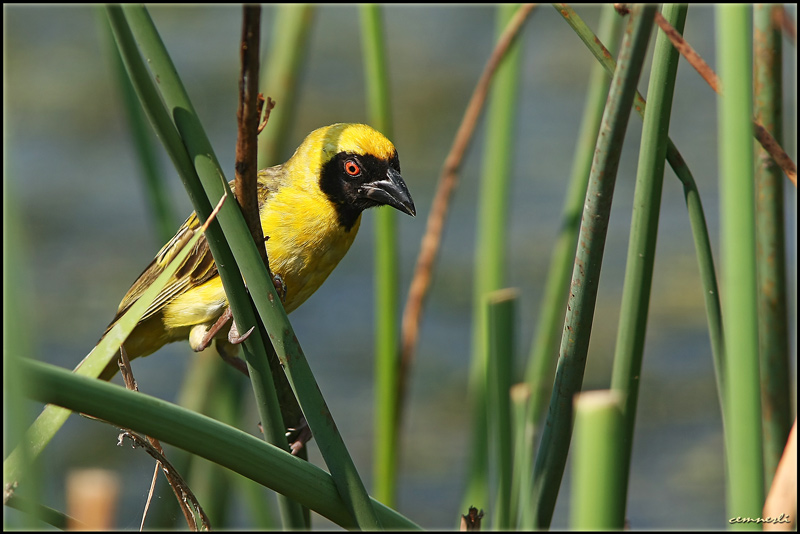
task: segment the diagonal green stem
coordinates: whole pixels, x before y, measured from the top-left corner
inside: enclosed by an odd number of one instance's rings
[[[693,237],[703,290],[718,392],[723,410],[722,392],[724,388],[724,345],[722,315],[713,257],[705,216],[698,190],[691,172],[673,142],[668,139],[667,146],[666,159],[682,184]],[[609,52],[573,9],[565,4],[554,4],[557,10],[574,30],[597,60],[606,70],[609,75],[613,74],[616,64]],[[646,103],[644,98],[637,93],[634,106],[640,117],[644,118]]]
[[[586,197],[561,346],[555,382],[542,442],[534,467],[534,528],[549,528],[567,457],[572,430],[572,403],[574,394],[580,391],[584,374],[608,223],[621,150],[653,23],[655,5],[635,5],[632,10],[605,110]]]
[[[236,260],[242,272],[234,271],[232,279],[223,280],[237,323],[243,332],[256,323],[243,289],[240,295],[228,290],[241,281],[242,274],[247,280],[249,291],[301,407],[345,503],[361,528],[378,527],[379,523],[365,489],[312,374],[278,296],[237,206],[233,203],[227,208],[223,205],[218,218]],[[205,191],[209,198],[221,198],[229,189],[212,149],[173,65],[165,51],[152,21],[144,8],[135,6],[124,6],[124,11],[136,33],[141,48],[150,61],[150,66],[159,81],[159,89],[192,159]],[[270,406],[275,395],[266,355],[263,351],[257,352],[261,336],[254,332],[245,342],[245,355],[259,406]],[[262,421],[268,421],[265,409]],[[247,348],[252,339],[252,349]]]
[[[37,401],[59,405],[153,437],[211,461],[290,497],[345,528],[354,529],[358,526],[341,497],[331,476],[322,469],[256,437],[206,416],[154,397],[142,393],[130,391],[113,384],[77,375],[59,367],[38,362],[26,361],[22,367],[27,394]],[[420,529],[417,525],[400,514],[376,501],[371,501],[386,528],[395,529]]]
[[[207,198],[219,198],[227,193],[233,199],[220,171],[212,174],[212,169],[219,168],[214,155],[170,58],[146,10],[134,7],[108,7],[109,16],[132,79],[148,114],[157,130],[165,137],[172,140],[167,146],[174,160],[180,163],[179,170],[198,214],[202,219],[208,204]],[[243,344],[254,392],[266,439],[278,446],[287,447],[284,434],[285,430],[275,390],[267,364],[267,354],[260,333],[254,332]],[[207,239],[215,259],[238,325],[245,331],[255,323],[255,316],[231,251],[216,222],[209,229]],[[303,526],[299,507],[281,498],[283,515],[287,525],[299,528]],[[235,201],[224,203],[219,215],[226,219],[237,216],[243,221],[243,217]],[[138,47],[144,50],[159,81],[158,87],[154,84],[139,54]],[[189,163],[187,147],[200,146],[203,156],[194,158],[194,163]],[[204,189],[199,176],[211,183],[211,188]],[[224,187],[224,191],[212,191],[216,187]]]
[[[531,405],[529,417],[537,427],[544,416],[552,385],[552,377],[561,336],[561,330],[575,248],[577,244],[580,221],[598,133],[611,79],[597,62],[592,68],[584,116],[580,129],[569,186],[561,216],[561,225],[548,270],[537,324],[534,330],[535,336],[526,373],[526,380],[531,388]],[[613,5],[607,4],[602,9],[599,34],[603,41],[609,42],[612,50],[616,51],[620,40],[623,18],[619,16]]]
[[[645,115],[634,196],[631,230],[611,383],[612,388],[622,393],[623,405],[622,446],[621,457],[622,502],[625,502],[633,442],[634,428],[654,266],[669,124],[677,69],[680,56],[664,33],[658,33],[648,91],[650,101],[649,112]],[[687,5],[664,5],[663,16],[681,33],[686,19]]]

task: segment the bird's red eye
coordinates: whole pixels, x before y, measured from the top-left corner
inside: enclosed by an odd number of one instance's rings
[[[358,176],[361,172],[361,168],[358,163],[351,159],[344,161],[344,169],[347,174],[351,176]]]

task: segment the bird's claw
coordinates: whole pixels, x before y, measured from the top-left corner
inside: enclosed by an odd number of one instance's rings
[[[209,346],[214,338],[222,329],[232,317],[232,312],[229,306],[211,326],[204,324],[196,325],[191,329],[189,338],[190,346],[194,351],[199,352],[203,350]]]
[[[286,301],[287,287],[280,275],[276,273],[273,273],[272,278],[274,286],[283,304]]]
[[[289,446],[291,450],[291,454],[296,456],[308,441],[310,441],[313,437],[311,430],[307,423],[305,417],[302,417],[299,425],[295,428],[288,428],[286,434],[289,441]]]
[[[228,338],[229,342],[235,345],[241,343],[245,340],[251,335],[255,328],[253,325],[248,331],[243,334],[239,334],[238,328],[236,323],[234,319],[228,334]]]

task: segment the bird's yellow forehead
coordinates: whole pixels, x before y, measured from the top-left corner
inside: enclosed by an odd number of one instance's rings
[[[386,160],[391,159],[396,153],[394,145],[383,135],[369,126],[362,124],[350,124],[340,123],[317,129],[309,135],[304,145],[311,141],[311,146],[315,146],[321,149],[321,160],[326,161],[341,152],[348,152],[356,154],[368,154]]]

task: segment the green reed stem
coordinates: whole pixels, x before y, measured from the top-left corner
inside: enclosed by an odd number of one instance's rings
[[[486,384],[487,362],[483,325],[486,321],[483,300],[488,292],[500,289],[504,285],[507,257],[506,242],[512,157],[515,135],[515,120],[518,115],[517,100],[521,62],[521,40],[517,39],[510,47],[494,75],[487,114],[486,138],[479,198],[473,291],[472,358],[470,369],[469,387],[472,418],[472,430],[469,477],[461,509],[464,514],[470,506],[489,508],[488,441],[486,404],[487,400]],[[519,6],[510,4],[497,7],[496,30],[498,37]]]
[[[675,82],[680,55],[662,31],[657,36],[648,90],[649,104],[643,127],[633,204],[631,228],[611,384],[612,389],[620,392],[623,400],[623,417],[621,457],[623,503],[627,490],[638,396],[647,325],[656,246],[669,126]],[[678,31],[682,33],[688,6],[671,4],[663,7],[663,15]]]
[[[374,494],[378,500],[392,507],[396,503],[399,441],[400,436],[399,405],[403,400],[398,397],[399,383],[399,261],[396,215],[395,210],[381,209],[375,215],[375,394],[373,481]],[[365,76],[369,121],[385,135],[391,137],[393,130],[391,107],[390,83],[381,6],[372,4],[360,6]]]
[[[750,7],[745,5],[726,5],[717,7],[717,54],[723,94],[719,100],[719,117],[718,121],[720,177],[722,282],[723,307],[726,324],[725,334],[726,358],[725,420],[727,473],[727,501],[729,517],[759,517],[764,501],[764,489],[758,349],[758,319],[754,200],[752,101],[752,52],[750,36]],[[737,524],[737,528],[761,529],[759,524]]]
[[[787,296],[789,292],[787,280],[784,204],[784,180],[782,171],[762,147],[756,146],[756,247],[757,251],[759,342],[762,400],[763,404],[765,485],[769,487],[789,436],[792,423],[791,376],[788,309]],[[784,9],[781,4],[754,5],[754,53],[755,75],[754,82],[756,118],[773,136],[783,146],[782,35],[772,16],[776,9]]]
[[[566,461],[572,430],[572,396],[581,389],[585,366],[611,205],[621,149],[652,27],[655,5],[637,5],[633,7],[620,51],[620,55],[605,110],[585,202],[573,274],[554,387],[541,445],[534,467],[534,528],[549,528]]]

